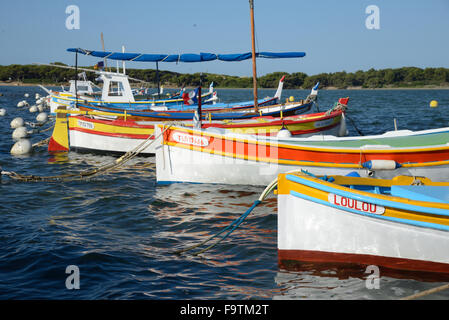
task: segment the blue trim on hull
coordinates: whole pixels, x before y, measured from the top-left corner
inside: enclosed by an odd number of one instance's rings
[[[437,208],[424,207],[415,205],[410,205],[408,204],[368,197],[369,196],[360,195],[341,190],[327,186],[292,175],[287,175],[287,179],[293,182],[301,184],[320,190],[331,193],[337,194],[337,195],[357,200],[382,206],[423,213],[430,214],[445,216],[449,216],[449,210]]]
[[[167,111],[153,111],[149,112],[129,111],[127,109],[127,116],[135,116],[152,118],[156,118],[166,120],[192,120],[194,116],[194,112],[185,112],[169,110]],[[253,112],[235,111],[237,112],[215,112],[217,113],[211,112],[211,120],[238,119],[243,119],[252,118],[256,116]],[[295,114],[299,114],[303,113],[307,111],[312,107],[312,103],[308,103],[288,110],[284,110],[283,112],[295,112]],[[86,108],[98,111],[113,113],[123,113],[123,110],[112,110],[104,108],[92,106],[85,106],[80,103],[79,106],[83,106]],[[268,112],[261,114],[264,116],[279,116],[281,111],[274,111],[272,112]],[[209,120],[207,112],[205,111],[202,116],[202,120]]]

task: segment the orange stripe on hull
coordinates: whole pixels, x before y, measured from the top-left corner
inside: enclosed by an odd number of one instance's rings
[[[334,152],[318,150],[310,150],[313,148],[302,149],[295,146],[291,148],[285,145],[279,146],[275,144],[258,144],[230,138],[228,139],[222,139],[218,137],[204,135],[200,137],[208,139],[209,145],[200,148],[202,152],[209,153],[227,154],[237,158],[257,157],[260,161],[271,160],[303,161],[314,162],[342,164],[359,164],[371,160],[381,159],[384,160],[393,160],[399,163],[422,163],[449,160],[449,149],[446,148],[432,151],[416,151],[407,152],[403,150],[396,152],[392,150],[381,151],[361,150],[358,153],[359,148],[351,148],[346,152],[339,150]],[[190,148],[193,146],[177,142],[172,138],[175,132],[187,133],[175,130],[168,130],[164,135],[164,143],[169,143],[186,148]]]

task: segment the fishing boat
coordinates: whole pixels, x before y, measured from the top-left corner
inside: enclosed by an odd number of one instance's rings
[[[156,169],[158,183],[169,183],[178,182],[256,185],[267,185],[280,173],[296,169],[303,169],[318,175],[330,174],[335,175],[344,175],[352,171],[366,177],[391,178],[397,175],[425,176],[436,181],[449,181],[449,127],[444,128],[418,131],[403,130],[391,131],[380,135],[347,137],[341,137],[319,134],[307,138],[246,135],[228,132],[219,128],[199,129],[173,125],[166,129],[156,151]],[[156,135],[161,132],[163,126],[157,125]]]
[[[88,80],[85,72],[81,72],[83,73],[78,74],[79,80],[69,80],[69,89],[67,90],[62,85],[62,89],[59,93],[64,96],[71,96],[73,97],[76,93],[82,96],[91,96],[89,97],[99,96],[101,93],[101,88],[95,85],[92,81]]]
[[[94,101],[87,99],[78,99],[54,101],[52,112],[54,111],[58,104],[73,108],[78,108],[78,102],[83,102],[91,106],[105,107],[106,104],[109,108],[133,110],[138,109],[154,109],[160,106],[163,111],[167,106],[175,105],[182,106],[186,104],[194,108],[196,102],[190,103],[190,94],[184,93],[182,99],[176,99],[156,101],[157,100],[147,101],[141,100],[136,102],[129,84],[128,77],[123,73],[113,73],[101,71],[100,74],[104,83],[102,97],[101,101]],[[112,52],[89,50],[78,48],[70,48],[66,50],[75,53],[77,62],[78,53],[94,57],[121,61],[148,62],[155,62],[157,67],[159,62],[185,62],[189,63],[196,62],[203,62],[217,60],[230,62],[231,61],[243,61],[252,58],[254,62],[255,57],[272,59],[301,58],[305,56],[305,52],[252,52],[232,54],[221,54],[207,53],[193,54],[189,53],[185,54],[155,54]],[[259,104],[262,106],[270,105],[279,103],[280,95],[282,91],[282,86],[275,96],[262,99],[254,99],[254,103],[242,102],[231,105],[227,104],[219,105],[216,94],[211,89],[207,94],[211,96],[207,99],[201,99],[201,104],[211,103],[215,103],[215,108],[228,108],[251,107],[257,110]],[[283,85],[283,78],[279,85]],[[112,91],[111,88],[119,88]],[[84,70],[93,71],[88,69],[81,69]]]
[[[48,145],[50,152],[66,151],[70,150],[107,153],[115,152],[120,153],[127,152],[148,139],[154,139],[154,126],[162,122],[146,121],[138,121],[122,117],[111,119],[109,115],[94,114],[92,115],[69,115],[62,121],[57,121],[53,134],[53,141],[66,141],[62,143]],[[276,135],[283,130],[288,130],[288,134],[299,136],[309,136],[323,131],[327,134],[342,135],[346,134],[344,112],[349,98],[339,99],[340,103],[345,103],[344,108],[318,113],[289,116],[281,118],[269,117],[259,117],[242,120],[212,121],[205,121],[200,124],[204,128],[220,128],[230,132],[236,132],[244,134],[250,134],[271,136]],[[156,143],[141,151],[142,155],[151,155],[155,153]],[[191,128],[195,125],[193,121],[185,121],[184,125]],[[68,139],[60,137],[68,134]]]
[[[306,99],[307,100],[291,101],[287,101],[284,103],[269,105],[259,105],[256,112],[254,105],[230,104],[217,108],[213,106],[206,108],[196,106],[194,107],[189,106],[180,108],[178,107],[155,107],[150,110],[125,110],[112,107],[108,105],[98,106],[90,105],[82,103],[78,103],[78,109],[84,111],[92,111],[107,112],[113,114],[121,114],[126,113],[127,117],[134,120],[159,121],[171,121],[175,120],[188,121],[192,119],[198,114],[199,119],[206,121],[217,120],[246,119],[253,118],[259,116],[270,116],[275,117],[301,114],[310,111],[313,106],[315,100]]]
[[[101,94],[99,97],[93,96],[88,92],[81,90],[75,93],[75,88],[68,91],[50,91],[50,111],[53,115],[57,107],[64,106],[68,108],[75,109],[78,102],[82,102],[90,105],[97,106],[108,105],[115,108],[120,109],[134,110],[149,109],[156,106],[173,106],[186,104],[183,97],[176,96],[165,99],[160,99],[153,95],[150,99],[144,99],[135,95],[129,82],[130,77],[125,74],[101,71],[95,71],[100,74],[98,80],[104,82],[100,92]],[[216,102],[218,98],[212,84],[209,87],[209,91],[201,95],[202,103],[205,104]],[[82,89],[84,81],[76,85]],[[71,83],[80,82],[80,81],[71,80]]]
[[[426,177],[406,176],[397,176],[391,179],[362,178],[354,174],[347,176],[315,176],[306,172],[298,173],[284,173],[279,175],[277,192],[278,204],[278,257],[280,266],[284,268],[294,268],[295,264],[316,263],[375,265],[391,269],[449,274],[449,182],[434,182]]]
[[[135,104],[131,106],[123,106],[120,104],[114,103],[92,104],[86,101],[80,99],[78,105],[78,109],[85,110],[91,110],[120,113],[127,111],[129,115],[144,116],[149,117],[163,111],[174,111],[191,112],[185,118],[192,118],[193,112],[199,109],[209,112],[232,111],[237,111],[254,110],[254,101],[245,101],[229,103],[221,103],[213,102],[213,105],[203,105],[195,102],[195,104],[189,102],[190,98],[185,96],[190,94],[184,93],[184,104],[150,105],[146,104]],[[283,76],[280,80],[274,96],[261,99],[258,100],[258,106],[272,106],[276,104],[279,104],[283,88],[285,76]],[[318,90],[317,88],[313,88],[306,100],[309,102],[313,102],[317,98]],[[216,99],[215,93],[212,86],[210,86],[209,91],[214,97],[210,99]],[[199,89],[198,87],[195,91],[191,92],[198,96]],[[163,119],[172,119],[169,117],[163,117]]]

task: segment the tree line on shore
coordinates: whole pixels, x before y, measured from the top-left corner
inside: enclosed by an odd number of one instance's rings
[[[401,67],[403,68],[377,70],[371,69],[367,71],[324,73],[310,76],[301,72],[294,73],[276,72],[258,77],[258,87],[263,88],[276,88],[280,79],[285,74],[284,89],[309,89],[320,81],[320,88],[335,88],[342,89],[354,87],[369,88],[390,88],[434,86],[443,87],[449,87],[449,69],[443,68],[433,68]],[[37,83],[48,84],[64,84],[75,77],[75,70],[39,65],[9,65],[0,67],[0,82],[19,82],[31,84]],[[161,85],[177,87],[194,87],[201,84],[206,85],[213,81],[216,88],[251,88],[253,84],[252,77],[243,77],[205,73],[184,74],[168,71],[159,71],[158,76]],[[131,77],[148,82],[150,86],[157,86],[157,73],[155,69],[127,69],[127,74]],[[94,81],[97,75],[87,71],[86,75],[89,80]],[[92,67],[82,67],[92,69]],[[54,63],[62,65],[62,63]]]

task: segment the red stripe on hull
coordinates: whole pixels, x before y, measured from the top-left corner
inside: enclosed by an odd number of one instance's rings
[[[327,120],[336,118],[341,116],[343,112],[339,111],[326,116],[325,113],[319,114],[319,113],[302,116],[291,116],[290,118],[286,118],[279,120],[275,120],[279,117],[267,116],[256,117],[259,119],[264,119],[268,122],[250,123],[241,123],[219,124],[209,123],[205,122],[202,124],[202,128],[216,127],[223,128],[256,128],[261,126],[265,127],[274,126],[278,126],[283,125],[287,127],[291,125],[300,124],[305,124],[313,122],[319,122]],[[317,132],[321,130],[324,128],[317,128]],[[318,119],[317,117],[321,115]],[[337,125],[337,123],[333,125]]]
[[[68,130],[73,131],[77,131],[94,135],[105,136],[122,138],[135,139],[147,139],[150,135],[131,134],[115,133],[109,133],[91,130],[77,127],[78,128],[71,128]]]
[[[74,118],[80,119],[80,120],[88,122],[99,123],[108,125],[124,127],[129,128],[139,128],[150,129],[154,129],[154,125],[145,125],[137,124],[136,121],[132,120],[126,120],[126,121],[122,119],[111,120],[107,120],[97,119],[87,118],[83,116],[74,116]]]
[[[293,266],[306,262],[311,263],[324,264],[365,265],[373,265],[385,267],[389,269],[398,270],[417,272],[438,273],[443,275],[449,278],[449,264],[411,259],[395,258],[370,255],[341,253],[301,250],[278,250],[278,262],[280,267],[286,269],[298,269]]]
[[[64,152],[69,151],[69,149],[56,142],[53,138],[54,137],[50,137],[50,139],[48,145],[48,151],[51,152]]]

